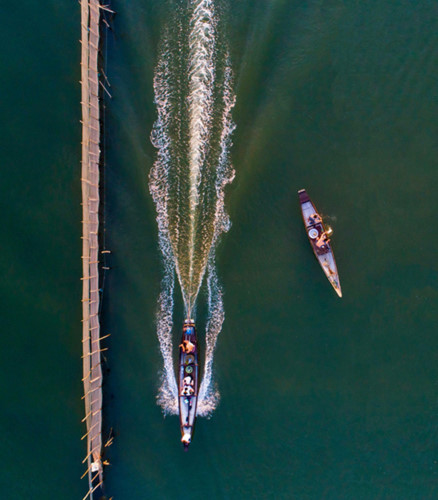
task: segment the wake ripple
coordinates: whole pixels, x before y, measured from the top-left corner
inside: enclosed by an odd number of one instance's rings
[[[174,308],[175,274],[178,278],[186,313],[193,316],[197,298],[205,273],[208,307],[205,343],[205,361],[198,402],[198,416],[210,416],[218,404],[219,393],[213,382],[213,363],[214,351],[225,317],[222,289],[217,276],[216,261],[216,248],[220,235],[229,229],[230,221],[225,209],[225,188],[234,178],[235,174],[230,161],[231,135],[235,128],[231,115],[236,100],[232,89],[232,72],[228,52],[218,50],[218,35],[213,2],[209,0],[198,0],[190,3],[192,13],[188,26],[184,26],[182,11],[171,23],[172,31],[166,29],[154,78],[154,90],[158,116],[151,134],[151,141],[158,151],[157,158],[149,175],[149,188],[156,206],[160,250],[163,256],[164,272],[158,303],[157,320],[157,333],[163,361],[163,377],[157,400],[166,414],[178,414],[177,385],[174,369],[172,332]]]

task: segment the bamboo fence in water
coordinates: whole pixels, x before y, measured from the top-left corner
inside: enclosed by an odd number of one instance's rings
[[[99,312],[99,243],[98,239],[99,223],[99,173],[100,151],[99,82],[98,63],[100,16],[101,6],[97,0],[81,0],[81,94],[82,116],[82,173],[81,177],[83,218],[82,223],[82,236],[83,294],[82,298],[83,326],[82,338],[83,348],[83,373],[86,431],[87,453],[84,462],[88,465],[84,476],[88,476],[88,492],[84,498],[93,499],[93,493],[102,488],[103,482],[102,447],[102,379]]]

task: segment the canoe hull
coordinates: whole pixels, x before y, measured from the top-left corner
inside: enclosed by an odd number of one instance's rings
[[[308,238],[316,257],[329,281],[339,297],[342,297],[342,292],[336,263],[329,239],[322,248],[319,248],[316,243],[318,238],[326,229],[322,220],[315,206],[304,189],[298,191],[303,220]],[[312,217],[314,214],[318,215],[319,221],[316,222]]]
[[[198,377],[199,373],[198,360],[198,344],[195,326],[192,320],[185,320],[183,327],[183,331],[181,341],[182,346],[186,340],[186,343],[191,349],[189,353],[185,348],[180,346],[179,365],[179,380],[178,393],[181,436],[181,440],[185,448],[188,448],[193,435],[196,416],[196,412],[198,395]]]

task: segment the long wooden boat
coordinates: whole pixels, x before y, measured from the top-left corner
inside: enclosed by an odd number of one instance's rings
[[[179,369],[179,408],[181,435],[181,440],[186,450],[191,442],[193,435],[196,413],[198,394],[198,345],[194,320],[188,319],[184,321],[182,337],[180,346]]]
[[[336,263],[327,232],[321,217],[312,201],[310,199],[305,189],[301,189],[298,193],[304,223],[309,240],[315,255],[329,281],[340,298],[342,294]]]

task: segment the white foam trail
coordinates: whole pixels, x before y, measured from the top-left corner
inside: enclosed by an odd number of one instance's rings
[[[213,382],[213,374],[212,370],[213,364],[213,355],[219,333],[220,333],[225,317],[223,302],[222,297],[223,293],[218,281],[214,261],[213,257],[208,266],[207,284],[208,290],[208,309],[209,315],[206,330],[206,346],[204,372],[199,391],[199,395],[197,409],[197,416],[209,417],[219,403],[220,394]]]
[[[172,320],[173,306],[174,272],[166,273],[162,283],[162,289],[158,301],[157,324],[157,334],[159,339],[160,349],[164,363],[162,377],[162,382],[157,397],[157,403],[162,407],[165,414],[178,414],[178,402],[177,398],[178,392],[173,363],[172,348],[172,336],[173,318]]]
[[[190,190],[190,215],[189,258],[189,281],[191,290],[186,307],[189,314],[194,304],[201,282],[197,284],[196,290],[192,290],[193,282],[196,213],[199,200],[199,190],[201,171],[205,161],[206,147],[209,139],[211,124],[213,90],[215,75],[214,67],[215,28],[213,4],[211,0],[199,0],[194,2],[195,7],[190,22],[191,29],[189,37],[189,44],[190,50],[189,59],[190,63],[189,68],[190,93],[188,98],[189,106],[189,125],[190,137],[189,146]]]
[[[217,277],[215,251],[219,236],[231,226],[224,204],[225,186],[235,178],[229,157],[232,133],[235,127],[230,115],[236,99],[232,91],[232,74],[228,55],[225,59],[225,71],[219,85],[215,80],[215,43],[215,27],[213,2],[209,0],[192,1],[193,12],[190,22],[189,49],[187,113],[189,133],[186,154],[189,168],[184,171],[184,160],[180,166],[178,155],[183,153],[184,142],[175,130],[175,124],[182,124],[178,105],[183,87],[177,76],[179,52],[171,52],[167,36],[163,43],[163,48],[154,79],[155,102],[158,115],[151,136],[151,141],[158,150],[157,158],[149,176],[149,188],[156,206],[160,248],[164,259],[164,273],[161,292],[158,300],[157,331],[163,362],[163,378],[157,399],[166,414],[178,413],[177,386],[174,369],[172,337],[175,273],[178,277],[187,311],[192,311],[205,273],[207,273],[208,313],[205,342],[205,361],[198,402],[198,416],[209,416],[219,403],[219,393],[214,385],[213,374],[214,349],[225,318],[221,288]],[[199,205],[201,182],[211,186],[214,179],[215,198],[212,205]],[[197,222],[200,212],[212,222],[212,232],[204,236]],[[189,181],[188,199],[179,196],[179,183]],[[217,91],[215,96],[215,84],[222,93],[222,103],[217,109]],[[214,116],[221,123],[212,139]],[[189,238],[178,243],[180,229],[187,236],[187,227]],[[210,142],[216,144],[213,156],[208,156],[211,146]],[[206,253],[199,255],[199,248],[204,248]],[[183,206],[188,200],[188,211]],[[189,270],[187,274],[187,255],[189,262]],[[189,248],[182,245],[186,240]],[[202,336],[199,340],[202,350]],[[220,138],[216,133],[220,130]]]
[[[229,159],[229,153],[231,145],[231,135],[235,128],[231,115],[232,109],[235,104],[235,96],[232,91],[231,83],[232,77],[231,69],[228,56],[225,74],[223,102],[224,100],[224,110],[222,115],[221,150],[215,187],[217,196],[215,216],[215,231],[212,243],[208,264],[207,286],[208,290],[208,319],[206,329],[206,349],[204,370],[199,392],[197,412],[198,416],[210,416],[217,406],[220,396],[219,392],[214,385],[212,367],[215,346],[225,318],[225,314],[222,296],[223,292],[217,277],[215,257],[215,251],[218,239],[221,234],[229,230],[231,224],[225,209],[225,186],[233,181],[235,174]]]
[[[158,300],[157,323],[157,333],[164,364],[161,385],[157,399],[166,414],[178,414],[177,398],[178,390],[174,371],[172,351],[173,299],[175,268],[175,260],[169,235],[168,198],[169,184],[168,180],[169,174],[171,141],[169,133],[169,126],[170,116],[168,76],[169,69],[165,59],[166,49],[164,53],[157,67],[157,71],[154,79],[155,101],[157,107],[158,117],[151,135],[151,141],[158,150],[158,156],[149,176],[149,186],[151,194],[156,205],[159,240],[159,245],[164,258],[164,275],[161,286],[161,290]]]

